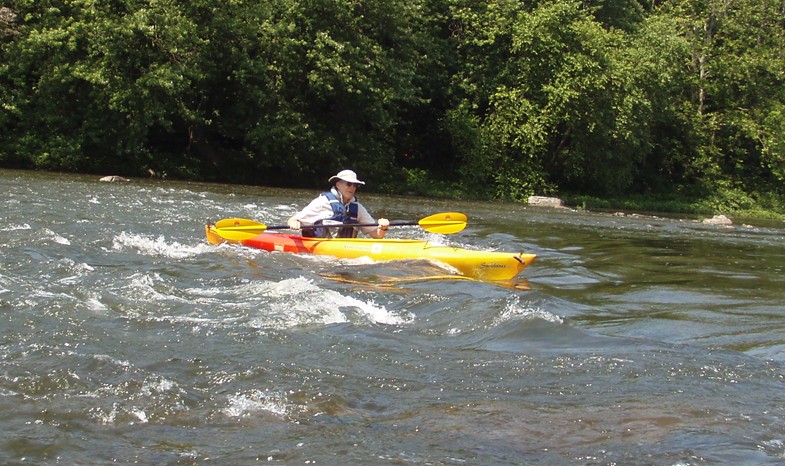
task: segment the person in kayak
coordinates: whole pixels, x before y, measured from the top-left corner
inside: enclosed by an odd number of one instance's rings
[[[374,238],[379,239],[384,237],[389,226],[389,221],[382,217],[377,222],[368,212],[355,195],[358,186],[366,184],[358,179],[355,172],[351,170],[342,170],[328,180],[332,185],[331,190],[321,194],[288,220],[288,226],[294,230],[301,230],[304,237],[333,237],[352,238],[357,236],[357,229]],[[377,224],[378,226],[327,228],[323,226],[331,224]]]

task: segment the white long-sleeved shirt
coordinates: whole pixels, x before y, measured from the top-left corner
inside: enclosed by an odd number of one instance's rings
[[[304,208],[292,217],[299,221],[302,225],[307,226],[313,225],[320,220],[325,220],[331,218],[334,213],[329,199],[325,196],[319,195]],[[376,223],[376,220],[370,215],[365,207],[358,202],[358,223],[365,224]],[[331,192],[346,205],[348,210],[348,204],[352,202],[354,198],[344,202],[339,191],[333,187]],[[377,228],[374,226],[368,226],[364,227],[358,227],[364,234],[370,234]]]

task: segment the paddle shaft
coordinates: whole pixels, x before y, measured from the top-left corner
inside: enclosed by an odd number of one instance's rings
[[[291,229],[288,225],[268,226],[250,219],[238,218],[219,220],[215,225],[215,233],[225,239],[237,241],[251,238],[267,230],[282,230]],[[460,213],[451,212],[432,215],[416,221],[391,221],[389,226],[419,226],[429,232],[444,234],[452,234],[463,230],[466,225],[466,216]],[[347,223],[312,225],[303,225],[302,228],[316,228],[369,227],[380,226],[376,223]]]
[[[379,223],[367,223],[363,224],[351,223],[340,223],[338,224],[324,224],[306,225],[302,225],[301,228],[330,228],[353,227],[364,227],[379,226]],[[389,225],[390,227],[395,226],[416,226],[420,224],[418,222],[402,221],[391,221]],[[268,226],[267,229],[291,229],[287,226]]]

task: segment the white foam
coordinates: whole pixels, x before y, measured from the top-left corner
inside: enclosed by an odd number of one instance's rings
[[[234,417],[248,417],[257,412],[267,412],[283,419],[288,414],[286,398],[279,394],[271,393],[267,393],[260,390],[253,390],[248,393],[236,393],[227,397],[228,405],[223,411],[227,416]]]
[[[146,301],[188,304],[200,303],[199,309],[210,314],[173,315],[169,313],[154,315],[136,315],[140,318],[188,323],[202,326],[247,325],[253,328],[287,329],[307,325],[328,325],[349,322],[400,325],[412,322],[415,318],[409,313],[391,312],[381,305],[321,287],[311,280],[301,276],[276,282],[261,280],[254,280],[232,286],[221,286],[186,289],[184,295],[160,292],[161,277],[156,273],[138,273],[129,277],[127,286],[135,296],[142,296]],[[104,310],[103,306],[97,299],[87,301],[87,305],[94,311]]]
[[[351,315],[354,321],[359,317],[373,323],[392,324],[402,324],[414,320],[411,316],[402,317],[373,302],[365,301],[330,290],[322,288],[309,279],[301,277],[286,279],[279,282],[255,281],[231,287],[196,289],[190,289],[188,294],[200,296],[202,301],[220,303],[223,308],[231,307],[244,310],[251,315],[248,325],[254,328],[265,328],[284,329],[307,325],[327,325],[348,322]],[[224,317],[221,322],[228,322]]]
[[[144,384],[141,388],[141,395],[148,397],[155,395],[172,391],[178,392],[182,392],[176,382],[162,377],[151,380],[145,380]]]
[[[155,302],[158,301],[172,301],[182,303],[189,303],[190,300],[174,295],[162,293],[156,290],[155,283],[162,281],[160,274],[156,273],[151,274],[137,273],[130,276],[128,287],[139,291],[138,296],[143,296],[146,300]]]
[[[136,249],[141,253],[152,256],[160,256],[178,259],[189,258],[213,251],[215,249],[210,245],[205,243],[201,243],[195,246],[185,245],[175,242],[167,242],[163,235],[155,238],[145,235],[122,232],[113,238],[113,248],[116,250],[123,250],[126,248],[132,248]]]
[[[391,324],[401,324],[410,322],[412,318],[404,318],[389,312],[385,307],[372,302],[368,302],[344,295],[333,290],[321,288],[311,281],[303,277],[299,277],[272,284],[268,293],[270,296],[284,299],[294,297],[291,307],[297,315],[313,314],[314,310],[322,316],[321,322],[326,324],[344,322],[348,320],[343,310],[349,308],[358,311],[374,323]]]
[[[108,307],[102,303],[96,298],[88,298],[85,303],[88,309],[94,312],[104,312],[108,310]]]
[[[113,424],[117,418],[118,412],[118,403],[113,403],[112,408],[108,413],[103,409],[99,407],[93,408],[90,411],[92,417],[102,424],[105,425]]]
[[[61,278],[57,280],[59,283],[70,284],[78,283],[82,279],[81,277],[89,273],[94,271],[94,268],[88,264],[84,263],[78,263],[68,258],[63,258],[58,261],[58,265],[60,265],[67,271],[74,274],[69,276]]]
[[[123,367],[129,368],[133,366],[129,361],[125,360],[120,360],[106,354],[96,354],[92,357],[99,361],[106,362]]]
[[[143,409],[136,407],[135,407],[131,409],[131,414],[137,417],[141,423],[148,423],[148,419],[146,414]]]
[[[40,231],[43,233],[44,237],[50,239],[55,242],[59,244],[66,245],[71,245],[70,241],[66,238],[62,236],[47,228],[45,228]]]
[[[496,319],[496,324],[515,319],[533,319],[535,318],[544,320],[548,322],[562,324],[564,319],[538,307],[531,307],[527,304],[521,306],[519,296],[514,296],[509,299],[500,315]]]
[[[425,238],[427,242],[431,245],[436,246],[447,246],[451,245],[445,235],[434,233],[428,232]]]
[[[31,228],[29,224],[25,224],[17,225],[12,224],[1,228],[0,227],[0,231],[6,232],[10,231],[23,230],[30,230]]]

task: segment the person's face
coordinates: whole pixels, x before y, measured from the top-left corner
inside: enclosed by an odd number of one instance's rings
[[[346,201],[354,197],[356,190],[359,185],[354,183],[348,182],[340,180],[336,183],[336,187]]]

